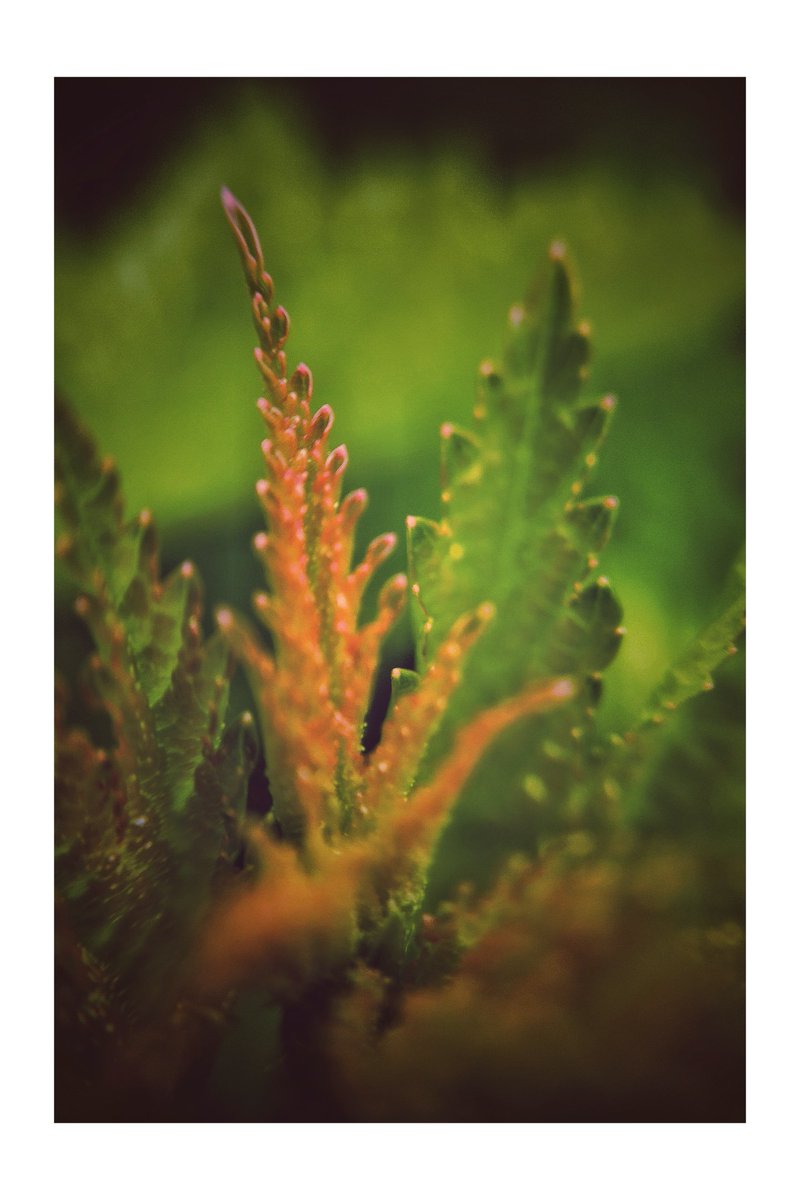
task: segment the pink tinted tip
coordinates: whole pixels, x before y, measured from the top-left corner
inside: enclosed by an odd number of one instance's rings
[[[556,680],[551,689],[551,693],[554,698],[561,699],[566,699],[575,695],[575,686],[572,680],[568,678],[564,678]]]
[[[314,415],[312,422],[313,436],[317,438],[321,438],[328,433],[333,424],[334,418],[333,411],[329,405],[323,405]]]
[[[410,515],[406,517],[406,526],[408,529],[412,529],[416,527],[417,523],[417,519],[414,515]]]
[[[262,552],[266,550],[268,545],[268,537],[266,533],[261,531],[254,536],[253,543],[256,550]]]
[[[217,624],[220,629],[224,631],[230,630],[233,625],[233,616],[230,610],[226,608],[218,610],[216,617]]]
[[[549,256],[552,261],[561,261],[565,258],[566,252],[566,247],[564,242],[560,240],[555,240],[550,244],[549,251]]]
[[[332,451],[328,457],[325,464],[326,468],[334,474],[341,474],[345,469],[347,465],[348,457],[346,446],[342,445]]]
[[[449,422],[444,422],[440,428],[440,434],[443,439],[449,439],[453,435],[454,429],[453,425]]]
[[[613,510],[619,506],[619,501],[617,497],[609,495],[603,501],[603,505],[606,509]]]
[[[397,544],[397,538],[394,533],[389,532],[374,539],[367,548],[367,555],[370,559],[377,557],[381,559],[389,555],[395,548]]]
[[[261,479],[255,484],[255,489],[258,496],[263,499],[267,494],[269,490],[269,485],[267,480]]]
[[[152,512],[148,509],[143,509],[140,513],[138,518],[139,524],[143,527],[149,526],[152,521]]]
[[[220,195],[221,201],[227,212],[234,212],[238,207],[238,203],[233,193],[224,184],[220,191]]]
[[[604,410],[610,412],[616,407],[616,397],[609,394],[604,397],[600,402],[600,407]]]
[[[191,578],[194,574],[195,569],[193,564],[187,560],[182,564],[180,569],[181,575],[185,578]]]
[[[313,380],[310,368],[304,363],[300,363],[295,369],[293,376],[293,383],[303,390],[306,399],[310,399],[313,386]]]

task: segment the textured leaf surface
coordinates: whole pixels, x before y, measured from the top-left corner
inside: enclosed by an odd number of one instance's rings
[[[473,655],[463,685],[448,711],[430,756],[441,756],[459,724],[488,704],[498,703],[539,679],[563,674],[577,679],[575,699],[550,716],[515,731],[500,746],[469,789],[462,809],[479,813],[526,795],[533,788],[539,801],[556,800],[561,821],[582,814],[586,790],[583,781],[594,749],[592,711],[600,692],[599,673],[614,659],[622,636],[622,610],[606,578],[597,574],[599,555],[609,536],[618,504],[615,497],[582,498],[615,405],[611,396],[592,403],[581,398],[589,354],[588,326],[576,320],[573,279],[561,246],[552,246],[545,280],[527,304],[511,308],[507,348],[502,363],[482,363],[472,430],[442,426],[442,518],[437,522],[411,517],[408,521],[409,560],[416,605],[417,654],[424,665],[455,615],[469,606],[490,601],[498,615]]]
[[[91,693],[111,717],[114,746],[98,750],[82,731],[67,728],[61,704],[57,712],[57,885],[67,902],[77,938],[102,962],[124,999],[157,998],[166,974],[176,965],[208,903],[216,870],[235,853],[254,749],[249,714],[221,736],[228,689],[228,651],[218,635],[203,645],[200,628],[201,592],[194,568],[188,562],[163,581],[159,577],[157,545],[149,512],[127,524],[114,464],[98,458],[92,442],[61,399],[56,404],[56,472],[61,531],[57,550],[84,591],[76,604],[94,636],[96,651],[89,664]]]
[[[604,631],[617,628],[619,613],[608,593],[600,598],[596,589],[584,600],[579,590],[597,565],[596,555],[607,540],[617,501],[612,497],[583,502],[579,499],[615,404],[609,396],[594,405],[580,401],[589,351],[587,326],[575,322],[571,276],[559,246],[552,249],[545,294],[511,310],[509,343],[502,365],[482,364],[473,431],[465,433],[448,424],[442,427],[442,519],[437,523],[410,518],[408,523],[411,569],[421,597],[417,647],[424,662],[458,613],[490,599],[499,609],[495,632],[486,637],[470,689],[477,695],[499,698],[515,686],[552,672],[554,657],[564,664],[557,669],[579,673],[606,665],[616,651],[617,639],[605,640]]]
[[[376,619],[363,625],[359,620],[363,592],[375,569],[395,546],[392,535],[373,540],[362,562],[351,564],[355,526],[367,499],[360,490],[339,500],[347,458],[344,447],[328,448],[333,415],[326,405],[313,413],[311,372],[302,364],[289,373],[285,348],[290,318],[275,302],[258,235],[247,213],[229,192],[223,191],[223,204],[241,256],[259,343],[254,355],[266,389],[258,404],[270,435],[262,444],[266,476],[256,485],[268,528],[253,540],[266,572],[269,592],[255,596],[256,611],[271,633],[272,649],[268,650],[248,623],[225,608],[217,614],[219,626],[248,671],[262,722],[273,804],[272,827],[261,844],[262,879],[247,881],[216,921],[206,943],[207,972],[217,980],[233,978],[250,963],[282,962],[281,974],[311,983],[303,966],[309,941],[323,953],[326,935],[336,943],[341,922],[320,926],[319,911],[350,913],[354,942],[365,957],[380,955],[387,970],[400,975],[418,933],[427,863],[462,786],[490,742],[519,717],[559,706],[575,690],[569,679],[550,679],[475,717],[425,788],[417,778],[426,747],[462,684],[465,665],[494,622],[493,604],[461,605],[424,658],[421,672],[395,671],[392,700],[379,745],[368,757],[361,747],[362,727],[381,640],[402,607],[407,587],[405,575],[390,579],[380,594]],[[298,933],[292,950],[275,916],[283,889],[298,899],[288,918]],[[288,845],[278,850],[272,840],[275,824]]]

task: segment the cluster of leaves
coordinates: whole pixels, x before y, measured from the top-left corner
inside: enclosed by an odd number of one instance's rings
[[[93,443],[58,396],[56,402],[56,492],[60,526],[56,550],[82,589],[75,607],[90,629],[95,648],[81,686],[89,702],[111,718],[110,746],[96,746],[84,730],[67,726],[68,693],[64,682],[56,680],[56,886],[62,904],[57,942],[63,1001],[58,1016],[86,1035],[68,1046],[79,1071],[87,1054],[102,1061],[154,1017],[178,1003],[178,983],[187,954],[224,875],[232,870],[238,850],[240,825],[256,751],[252,717],[247,713],[223,730],[231,666],[229,653],[219,635],[203,643],[200,622],[203,597],[195,568],[188,561],[161,580],[155,530],[148,510],[126,524],[115,464],[97,456]]]
[[[269,640],[231,609],[218,610],[215,636],[201,642],[196,572],[187,564],[161,582],[149,514],[126,526],[115,476],[62,405],[57,410],[62,555],[84,590],[78,605],[93,635],[92,689],[112,719],[112,746],[98,751],[81,730],[58,728],[57,865],[64,912],[59,947],[72,1085],[103,1089],[126,1062],[128,1094],[168,1105],[218,1043],[237,995],[249,989],[279,1013],[281,1058],[271,1115],[408,1119],[480,1118],[495,1110],[518,1116],[597,1115],[603,1103],[619,1115],[651,1088],[666,1055],[678,1059],[720,1011],[736,1013],[735,968],[706,971],[706,945],[739,948],[738,926],[700,930],[697,869],[673,850],[641,846],[626,826],[621,796],[643,785],[652,728],[703,687],[742,626],[740,591],[656,691],[640,727],[609,741],[594,728],[602,676],[623,637],[621,605],[597,567],[618,505],[614,497],[582,497],[615,404],[609,396],[588,405],[581,398],[588,354],[588,329],[576,321],[570,272],[561,246],[552,247],[544,290],[511,310],[509,344],[502,364],[482,364],[473,431],[442,427],[442,518],[407,518],[409,571],[383,585],[374,619],[360,622],[361,599],[376,569],[395,548],[393,535],[376,538],[353,566],[354,533],[367,499],[362,490],[340,498],[347,451],[329,444],[333,416],[327,405],[313,411],[311,371],[287,366],[288,315],[275,301],[255,228],[227,191],[223,203],[242,258],[258,340],[265,477],[256,485],[267,527],[253,539],[269,588],[254,603]],[[500,805],[518,787],[553,814],[543,836],[479,898],[464,892],[433,910],[426,888],[440,836],[462,790]],[[415,626],[417,671],[394,670],[391,703],[376,749],[363,753],[363,726],[382,641],[409,597]],[[244,666],[256,705],[273,804],[264,822],[244,824],[246,785],[254,754],[249,715],[222,732],[230,655]],[[671,1019],[651,1021],[649,1054],[615,1091],[600,1084],[636,1007],[676,969],[685,982]],[[697,1094],[690,1073],[666,1088],[668,1112]]]

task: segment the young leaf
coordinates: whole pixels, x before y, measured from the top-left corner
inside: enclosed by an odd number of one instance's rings
[[[250,218],[227,189],[223,191],[223,205],[241,255],[260,344],[255,353],[267,394],[258,403],[269,434],[262,444],[266,475],[257,486],[268,529],[255,537],[255,549],[263,562],[270,591],[256,598],[256,611],[272,635],[274,655],[267,654],[246,624],[227,609],[217,614],[220,627],[245,664],[261,714],[275,814],[283,834],[303,849],[310,861],[321,854],[324,842],[337,839],[351,824],[360,802],[364,771],[361,736],[380,644],[405,602],[406,577],[394,576],[381,591],[376,619],[359,628],[360,603],[369,580],[395,547],[394,534],[373,540],[360,564],[351,565],[355,527],[368,499],[360,489],[339,500],[347,458],[345,447],[329,447],[333,415],[326,405],[312,412],[312,376],[303,363],[289,375],[284,347],[290,323],[285,310],[273,303],[273,283],[265,271],[260,243]]]
[[[288,961],[292,956],[274,919],[273,906],[283,904],[281,879],[297,900],[297,943],[342,942],[334,928],[317,923],[315,912],[350,912],[360,936],[361,952],[369,956],[399,917],[398,958],[386,965],[398,972],[417,928],[426,864],[461,787],[489,742],[516,719],[561,704],[575,689],[564,677],[541,684],[475,718],[427,788],[416,787],[419,766],[430,738],[462,684],[464,663],[493,621],[494,607],[486,602],[461,607],[440,635],[419,676],[406,671],[395,674],[393,702],[378,746],[368,758],[362,753],[361,732],[380,643],[405,599],[406,577],[397,575],[383,587],[374,621],[358,626],[362,594],[376,568],[394,547],[392,534],[374,540],[360,565],[350,565],[355,525],[367,500],[360,490],[339,501],[346,451],[327,445],[334,416],[327,407],[311,412],[311,372],[302,365],[289,375],[284,345],[289,327],[285,310],[276,305],[255,227],[237,201],[225,190],[222,200],[242,258],[260,344],[255,354],[268,394],[257,403],[271,435],[262,445],[267,476],[257,486],[268,528],[253,543],[265,567],[270,592],[256,596],[255,609],[271,633],[275,653],[267,652],[249,623],[223,608],[217,623],[248,672],[262,721],[275,818],[288,847],[276,849],[268,837],[262,842],[263,881],[247,884],[218,917],[207,944],[208,973],[216,979],[235,978],[237,966],[226,960],[226,946],[237,944],[242,962]],[[288,974],[311,983],[296,963]]]
[[[395,546],[393,534],[374,539],[361,563],[350,565],[356,523],[366,504],[366,494],[359,490],[339,500],[347,457],[344,447],[328,447],[333,415],[327,406],[311,411],[312,376],[304,364],[289,375],[284,347],[288,330],[288,316],[273,300],[273,283],[265,271],[259,238],[249,217],[227,190],[222,201],[241,254],[260,343],[255,357],[268,393],[258,403],[270,435],[262,444],[267,477],[256,486],[268,527],[253,542],[265,568],[270,591],[256,597],[255,610],[272,635],[274,655],[268,653],[247,623],[226,609],[217,614],[220,627],[246,667],[261,715],[275,815],[283,834],[295,843],[311,865],[346,833],[368,830],[389,799],[407,795],[428,740],[461,678],[460,660],[492,616],[491,605],[464,605],[454,616],[416,689],[403,688],[377,751],[366,761],[361,746],[362,728],[381,640],[405,603],[406,576],[395,576],[383,587],[375,620],[359,627],[360,602],[371,576]]]

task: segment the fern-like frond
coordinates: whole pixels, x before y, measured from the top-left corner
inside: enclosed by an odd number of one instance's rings
[[[423,659],[433,652],[457,614],[487,599],[497,607],[498,619],[477,653],[472,682],[461,703],[472,706],[510,694],[516,687],[556,671],[579,675],[607,665],[618,647],[620,613],[608,590],[585,584],[598,566],[597,555],[607,540],[617,503],[613,496],[581,502],[581,495],[614,408],[613,397],[586,404],[580,399],[589,353],[588,326],[575,320],[572,280],[561,247],[553,247],[544,294],[511,310],[509,344],[502,364],[482,363],[472,431],[464,432],[447,423],[442,429],[442,518],[437,523],[409,517],[408,536],[412,580],[419,585],[418,648]]]
[[[376,570],[396,546],[392,533],[373,540],[360,564],[351,563],[356,524],[367,502],[362,489],[340,499],[347,454],[344,446],[330,447],[333,415],[327,405],[312,411],[312,376],[302,363],[289,375],[284,347],[290,324],[285,310],[273,303],[273,283],[265,271],[259,239],[249,217],[230,193],[223,191],[223,205],[242,257],[259,343],[255,354],[267,393],[258,401],[269,435],[262,444],[266,476],[256,485],[268,529],[255,537],[255,548],[264,565],[269,591],[256,597],[256,611],[271,633],[275,653],[268,656],[227,609],[218,615],[220,627],[243,654],[262,714],[274,810],[283,832],[312,856],[349,826],[359,803],[363,770],[361,734],[381,641],[405,603],[406,579],[398,574],[383,587],[375,620],[358,625],[363,593]]]
[[[97,749],[81,731],[67,727],[63,702],[57,706],[56,765],[57,886],[67,901],[73,927],[86,949],[101,961],[127,1003],[157,1002],[211,901],[215,874],[236,855],[249,775],[255,756],[250,714],[223,732],[228,691],[229,651],[218,634],[204,644],[200,630],[201,590],[194,566],[186,562],[163,581],[160,576],[156,538],[149,512],[127,523],[116,471],[110,461],[99,458],[90,438],[62,399],[56,401],[56,462],[58,510],[61,529],[56,549],[82,591],[75,606],[91,630],[96,648],[89,665],[91,691],[112,720],[113,746]]]
[[[525,722],[496,750],[467,788],[462,809],[476,822],[497,828],[501,806],[548,811],[547,821],[570,825],[596,804],[589,778],[597,746],[593,717],[601,687],[600,674],[617,654],[623,634],[622,609],[607,579],[599,572],[599,556],[609,537],[619,504],[614,496],[583,496],[616,403],[610,395],[593,402],[582,398],[589,355],[589,327],[576,317],[572,272],[561,245],[553,245],[540,289],[510,311],[507,346],[502,362],[481,364],[471,429],[445,424],[441,430],[441,516],[438,522],[411,516],[407,521],[409,568],[417,603],[412,605],[419,659],[423,664],[435,655],[456,615],[479,602],[491,602],[498,615],[474,651],[468,676],[447,711],[429,750],[428,773],[446,754],[460,726],[487,708],[557,675],[575,681],[571,699],[533,725]],[[534,850],[536,814],[526,840],[516,849]]]
[[[264,565],[269,590],[255,597],[255,610],[271,634],[271,653],[248,622],[225,608],[217,614],[218,625],[248,673],[260,715],[277,826],[291,847],[273,847],[268,834],[261,842],[262,882],[246,881],[242,895],[231,900],[209,944],[211,958],[225,960],[225,945],[243,941],[249,947],[238,958],[257,960],[260,940],[265,963],[273,959],[281,936],[270,906],[281,906],[281,879],[297,897],[305,896],[309,938],[313,936],[315,911],[339,911],[331,896],[350,897],[362,952],[369,956],[400,916],[401,943],[390,969],[399,970],[418,924],[426,863],[463,784],[490,741],[513,720],[564,702],[575,690],[569,678],[524,689],[520,695],[476,716],[428,787],[417,786],[419,768],[429,742],[472,668],[475,651],[491,626],[495,607],[479,595],[452,612],[431,653],[422,655],[420,675],[398,669],[393,676],[393,698],[378,747],[366,757],[361,744],[362,727],[381,640],[405,602],[406,576],[395,576],[382,588],[375,620],[359,625],[362,595],[373,574],[395,545],[393,534],[373,540],[360,564],[352,565],[354,530],[367,498],[362,490],[339,500],[347,457],[344,448],[328,446],[333,418],[329,408],[311,409],[311,372],[302,365],[289,375],[285,350],[289,317],[275,301],[254,224],[229,192],[222,200],[243,261],[259,343],[255,356],[267,393],[257,402],[270,434],[262,445],[266,476],[256,485],[268,528],[255,537],[255,548]],[[219,964],[209,974],[228,978]]]

